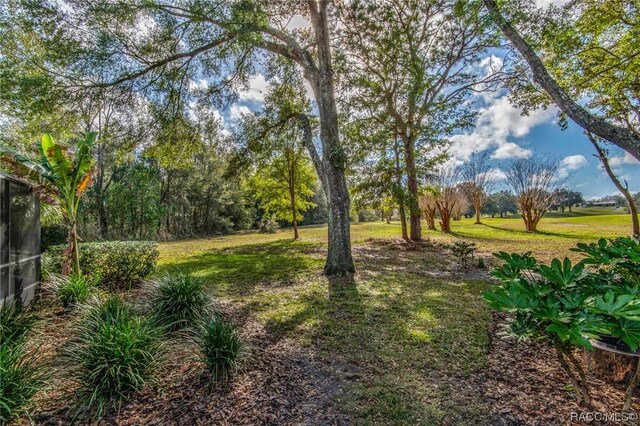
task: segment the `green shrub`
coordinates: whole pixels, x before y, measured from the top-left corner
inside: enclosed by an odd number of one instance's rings
[[[20,303],[12,303],[4,301],[0,306],[0,345],[16,345],[20,343],[25,339],[26,335],[33,327],[35,323],[35,317],[31,311],[26,308]]]
[[[508,330],[520,339],[532,339],[546,343],[555,347],[559,361],[569,376],[580,400],[590,403],[584,371],[572,354],[573,347],[592,349],[591,339],[616,338],[631,350],[638,350],[640,346],[640,282],[637,274],[640,269],[640,242],[626,237],[609,241],[602,239],[596,244],[579,244],[575,250],[585,254],[586,258],[575,265],[567,258],[562,261],[553,259],[550,265],[540,265],[530,253],[520,254],[496,253],[497,257],[505,262],[502,266],[493,270],[492,275],[501,281],[501,285],[483,295],[493,308],[514,314]],[[571,370],[578,372],[577,377]]]
[[[63,359],[70,370],[70,375],[77,381],[77,394],[80,411],[94,410],[99,418],[109,407],[117,408],[121,402],[133,393],[140,390],[151,381],[159,364],[162,353],[162,347],[159,330],[148,320],[142,318],[134,313],[131,307],[116,295],[110,295],[103,299],[95,299],[85,309],[85,313],[75,325],[73,337],[64,350]]]
[[[80,256],[80,269],[85,274],[100,277],[100,282],[112,288],[128,288],[139,283],[146,277],[154,271],[159,255],[157,242],[141,241],[109,241],[107,242],[97,242],[83,243],[79,244]],[[43,263],[45,271],[49,273],[59,273],[62,265],[62,253],[66,246],[52,246],[43,256]]]
[[[49,276],[53,286],[53,291],[56,298],[63,306],[66,309],[77,305],[86,302],[91,294],[98,278],[89,277],[85,275],[76,275],[64,276],[57,274]]]
[[[240,361],[244,353],[244,345],[241,339],[235,332],[230,324],[217,318],[212,318],[198,328],[197,336],[197,340],[200,347],[202,360],[211,374],[213,381],[220,379],[227,379],[234,372],[238,370]]]
[[[151,315],[157,324],[166,328],[172,332],[195,324],[203,319],[211,300],[204,290],[205,283],[203,279],[189,274],[178,273],[165,276],[154,281],[150,288],[149,300]]]
[[[451,250],[452,254],[456,257],[461,266],[466,267],[469,261],[474,258],[477,250],[476,244],[467,242],[462,240],[456,240],[453,244],[447,245],[447,248]]]
[[[40,361],[40,352],[36,350],[26,351],[24,341],[10,343],[6,341],[0,344],[0,424],[8,423],[26,411],[31,399],[45,384],[43,365]]]

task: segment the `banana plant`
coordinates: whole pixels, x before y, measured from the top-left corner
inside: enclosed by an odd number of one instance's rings
[[[91,149],[96,138],[96,133],[90,132],[76,142],[74,147],[69,147],[56,143],[50,134],[44,134],[38,147],[38,157],[30,158],[0,144],[0,160],[17,175],[36,183],[35,191],[44,203],[59,206],[65,221],[69,228],[68,235],[68,245],[64,253],[64,258],[62,269],[63,275],[80,274],[77,226],[78,209],[81,197],[90,186],[96,173],[95,162],[91,155]]]

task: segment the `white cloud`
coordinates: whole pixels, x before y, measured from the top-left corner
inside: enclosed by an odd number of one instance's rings
[[[265,94],[269,87],[269,83],[266,81],[265,77],[261,74],[252,75],[249,79],[249,86],[247,90],[240,91],[238,94],[240,100],[245,101],[249,101],[264,102]]]
[[[493,99],[489,105],[480,109],[478,118],[474,129],[472,133],[461,134],[451,137],[454,142],[451,152],[453,156],[467,160],[473,152],[495,149],[491,157],[498,159],[505,159],[515,157],[527,157],[531,155],[531,150],[522,147],[508,139],[512,137],[521,138],[527,135],[535,127],[541,124],[551,122],[555,116],[557,111],[555,107],[536,110],[525,116],[521,115],[521,110],[512,106],[507,97],[503,96]]]
[[[231,106],[230,111],[230,118],[233,120],[238,120],[242,118],[242,115],[249,114],[251,113],[251,109],[246,106],[242,105],[235,104]]]
[[[311,23],[303,16],[299,14],[295,14],[289,21],[286,26],[287,31],[288,30],[293,30],[301,28],[309,28],[311,27]]]
[[[201,79],[197,81],[191,80],[189,82],[189,90],[192,92],[199,91],[203,91],[208,89],[209,85],[208,81],[204,79]]]
[[[614,167],[625,165],[636,165],[640,164],[640,162],[627,152],[625,152],[618,156],[611,157],[609,160],[609,164]]]
[[[494,182],[498,181],[505,180],[507,177],[506,173],[501,169],[496,167],[491,169],[487,172],[487,179],[490,181]]]
[[[582,155],[572,155],[564,158],[561,163],[561,167],[565,168],[571,171],[579,169],[588,165],[587,159]]]
[[[560,178],[565,178],[569,176],[570,172],[572,172],[582,168],[588,165],[587,159],[582,155],[573,155],[565,157],[560,164],[560,169],[558,173]]]

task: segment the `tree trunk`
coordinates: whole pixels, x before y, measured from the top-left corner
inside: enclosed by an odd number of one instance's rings
[[[479,199],[475,200],[474,201],[474,207],[476,216],[476,220],[475,224],[482,224],[481,219],[481,214],[482,204]]]
[[[329,2],[317,2],[309,1],[310,18],[314,28],[318,63],[317,68],[306,68],[305,76],[311,84],[318,106],[320,125],[320,137],[323,149],[321,161],[318,156],[309,133],[305,138],[306,143],[324,186],[328,204],[328,252],[324,272],[327,276],[341,276],[355,273],[355,268],[351,251],[349,210],[350,210],[350,200],[344,174],[346,160],[344,151],[340,143],[337,110],[335,99],[327,10]]]
[[[633,198],[628,188],[628,185],[625,180],[625,185],[622,184],[611,168],[609,162],[606,151],[602,148],[593,135],[587,132],[587,135],[597,152],[597,155],[610,179],[626,199],[631,216],[632,222],[632,236],[640,236],[640,222],[638,216],[638,211]]]
[[[409,239],[406,216],[405,206],[403,201],[401,201],[399,207],[399,212],[401,224],[402,239],[406,241],[410,240]]]
[[[63,253],[63,262],[61,271],[62,275],[80,274],[79,253],[78,245],[77,228],[76,222],[70,223],[67,240],[69,244]]]
[[[299,238],[298,230],[297,217],[297,213],[295,195],[295,191],[294,189],[290,187],[289,189],[290,195],[290,202],[292,217],[292,223],[294,231],[294,240],[300,239]]]
[[[421,241],[421,214],[418,202],[419,195],[418,192],[418,185],[417,174],[413,142],[410,137],[405,137],[404,140],[405,160],[407,172],[407,185],[409,196],[408,202],[410,219],[410,238],[414,241]]]

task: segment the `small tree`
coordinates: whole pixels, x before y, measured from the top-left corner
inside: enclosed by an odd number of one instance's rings
[[[526,232],[537,232],[538,223],[554,201],[554,191],[562,184],[562,179],[559,174],[560,168],[560,162],[554,159],[542,156],[533,158],[519,158],[511,161],[506,168],[507,183],[515,193],[520,212],[524,222]]]
[[[427,188],[427,192],[433,199],[440,217],[440,225],[441,231],[447,233],[451,232],[450,223],[455,211],[464,203],[468,203],[458,184],[458,179],[460,172],[459,168],[449,165],[439,169],[434,184]]]
[[[486,204],[492,181],[490,166],[488,162],[488,151],[481,153],[474,153],[471,157],[469,161],[462,166],[462,175],[464,180],[463,189],[474,208],[476,219],[475,224],[481,224],[481,215],[482,207]]]
[[[36,159],[28,158],[0,144],[0,158],[19,174],[28,178],[38,183],[37,191],[44,202],[59,205],[69,229],[68,234],[68,248],[63,252],[64,259],[62,269],[63,275],[80,274],[77,227],[77,218],[79,205],[81,197],[92,182],[95,172],[95,162],[91,156],[91,149],[96,137],[96,133],[90,132],[77,141],[73,149],[55,142],[49,134],[44,134],[38,148],[40,156]]]
[[[437,207],[434,197],[429,193],[425,193],[420,197],[419,202],[419,206],[423,214],[429,230],[436,230],[435,222]]]
[[[564,188],[560,188],[556,190],[554,196],[555,200],[554,205],[564,213],[567,207],[571,213],[573,205],[579,204],[584,202],[584,199],[582,193]]]
[[[250,179],[249,183],[265,212],[274,219],[287,220],[293,225],[294,239],[299,239],[298,226],[299,221],[303,220],[302,213],[310,208],[315,207],[314,203],[309,200],[313,195],[316,184],[316,177],[311,163],[304,155],[303,149],[296,150],[292,147],[286,150],[279,156],[260,166],[254,176]]]

